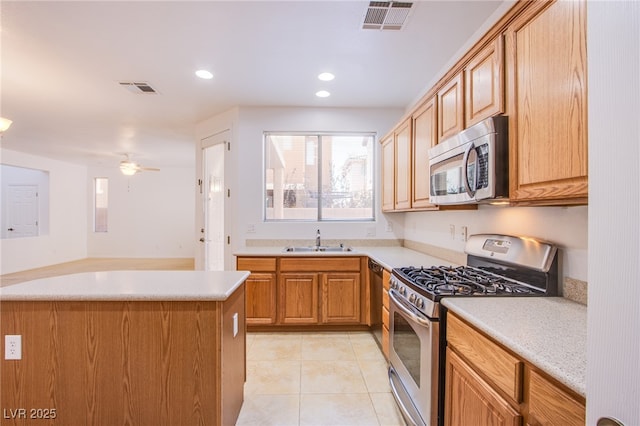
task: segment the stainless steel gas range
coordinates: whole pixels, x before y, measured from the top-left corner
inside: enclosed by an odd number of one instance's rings
[[[467,266],[406,267],[393,269],[390,280],[389,303],[390,356],[389,378],[393,394],[408,424],[433,426],[444,424],[444,365],[446,316],[440,302],[443,297],[521,297],[554,296],[558,295],[558,262],[557,248],[552,244],[529,238],[487,234],[471,235],[466,244]]]

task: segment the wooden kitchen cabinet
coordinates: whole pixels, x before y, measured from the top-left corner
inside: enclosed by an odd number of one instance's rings
[[[277,286],[277,303],[274,310],[276,318],[274,325],[298,325],[307,326],[330,325],[365,325],[369,317],[364,311],[368,305],[364,304],[369,292],[363,289],[362,264],[366,262],[360,257],[334,257],[319,256],[315,257],[278,257]]]
[[[430,192],[429,157],[428,152],[438,141],[437,126],[436,102],[435,98],[430,98],[413,113],[411,118],[412,122],[413,133],[411,143],[412,154],[411,157],[412,194],[411,205],[413,209],[437,209],[437,206],[429,202]]]
[[[382,186],[382,211],[386,212],[395,210],[395,150],[393,133],[381,141],[381,172],[382,176],[381,180]]]
[[[438,90],[437,95],[437,109],[438,121],[437,125],[438,139],[438,143],[464,130],[464,93],[463,89],[464,81],[462,72],[455,75]]]
[[[351,272],[349,273],[325,273],[321,274],[322,282],[322,312],[321,319],[323,323],[361,323],[360,303],[361,299],[360,294],[361,285],[359,272]]]
[[[411,154],[411,120],[407,119],[394,131],[395,155],[394,173],[395,177],[395,197],[394,210],[405,210],[411,208],[411,185],[412,181]]]
[[[261,257],[251,258],[239,257],[237,260],[237,270],[246,270],[251,271],[251,275],[247,279],[245,283],[246,293],[246,319],[247,325],[268,325],[276,323],[277,300],[276,295],[276,257]]]
[[[507,86],[509,94],[508,102],[510,153],[510,200],[517,204],[586,204],[588,194],[587,107],[586,1],[551,1],[547,2],[534,2],[508,26],[505,33]]]
[[[371,316],[367,315],[369,291],[364,284],[363,271],[366,266],[366,257],[328,257],[323,255],[306,257],[291,256],[263,257],[240,256],[237,260],[237,269],[252,271],[245,284],[247,289],[246,302],[247,326],[281,326],[366,325]]]
[[[412,193],[411,189],[412,179],[411,156],[412,151],[411,148],[411,119],[407,118],[388,135],[381,141],[382,165],[381,169],[382,177],[382,210],[386,212],[395,211],[405,211],[410,209],[412,205]]]
[[[529,414],[527,424],[532,426],[543,425],[554,425],[581,426],[585,424],[585,406],[559,387],[555,385],[540,374],[533,370],[528,370],[529,385],[528,402],[528,412]]]
[[[390,344],[389,323],[390,325],[389,308],[389,303],[390,273],[387,269],[383,269],[382,284],[383,284],[382,301],[382,347],[382,351],[387,360],[389,359]]]
[[[445,425],[473,424],[478,426],[489,425],[545,425],[582,426],[585,422],[585,400],[547,376],[532,365],[521,359],[487,336],[448,311],[446,316],[447,332],[447,344],[445,368]]]
[[[464,87],[465,129],[485,119],[504,112],[505,95],[504,88],[504,48],[503,37],[500,35],[492,42],[476,54],[464,68]]]
[[[278,309],[279,313],[279,324],[299,324],[310,325],[319,323],[318,304],[319,287],[318,286],[318,274],[312,273],[282,273],[279,278],[278,286],[280,297]]]
[[[480,426],[485,425],[503,425],[518,426],[522,425],[522,416],[484,380],[477,374],[471,366],[464,361],[451,350],[447,348],[446,373],[445,418],[445,426],[472,425]]]

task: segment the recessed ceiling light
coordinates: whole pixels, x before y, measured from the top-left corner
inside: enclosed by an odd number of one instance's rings
[[[331,94],[327,91],[325,90],[321,90],[317,92],[316,91],[316,96],[319,97],[323,98],[331,96],[329,95]]]
[[[334,74],[328,72],[324,72],[318,75],[318,79],[322,80],[323,81],[330,81],[334,79],[335,78]]]
[[[206,70],[199,70],[194,73],[197,75],[197,76],[203,79],[211,79],[213,78],[213,74],[210,72]]]

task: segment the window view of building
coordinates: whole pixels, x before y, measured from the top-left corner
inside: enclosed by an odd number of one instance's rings
[[[373,166],[374,162],[374,134],[303,134],[265,133],[265,220],[373,220],[374,214]]]

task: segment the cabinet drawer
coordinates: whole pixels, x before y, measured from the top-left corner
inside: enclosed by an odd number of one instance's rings
[[[390,272],[385,269],[383,271],[382,280],[382,284],[384,289],[388,291],[390,288]]]
[[[522,401],[523,362],[463,322],[453,314],[447,314],[447,337],[448,345],[464,358],[498,388],[511,398],[518,403]]]
[[[337,258],[318,257],[308,258],[294,258],[281,258],[280,263],[280,270],[283,272],[310,272],[333,271],[360,271],[360,258],[343,257]]]
[[[387,290],[385,289],[383,289],[382,296],[382,305],[388,312],[389,306],[389,294]]]
[[[382,309],[382,322],[384,327],[388,329],[387,330],[389,329],[389,322],[390,318],[388,309],[384,307]]]
[[[534,371],[530,371],[529,378],[529,424],[534,425],[554,424],[570,426],[585,425],[585,406],[580,403],[561,389],[556,386]]]
[[[251,258],[239,257],[237,260],[237,270],[260,271],[271,272],[276,271],[276,258],[263,258],[259,257],[255,258]]]

